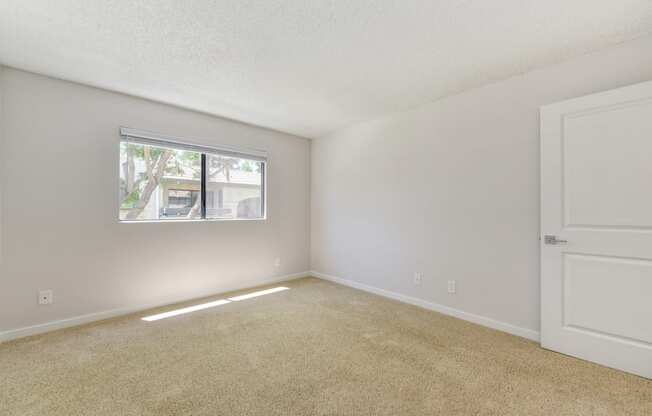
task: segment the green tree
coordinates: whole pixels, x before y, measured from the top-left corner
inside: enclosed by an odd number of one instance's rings
[[[132,220],[137,219],[149,202],[154,191],[158,187],[161,178],[166,172],[169,163],[174,153],[172,150],[153,147],[149,146],[127,143],[123,145],[123,150],[126,154],[126,159],[122,166],[123,170],[123,201],[122,206],[129,209],[125,219]],[[136,177],[136,159],[143,161],[145,166],[145,172]]]

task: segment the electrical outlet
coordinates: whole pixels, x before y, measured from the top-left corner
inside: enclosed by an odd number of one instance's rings
[[[41,305],[48,305],[53,303],[53,291],[51,290],[40,290],[38,296],[39,294],[38,303]]]
[[[414,274],[414,285],[418,286],[421,285],[422,279],[422,273],[416,272]]]
[[[280,258],[276,258],[275,261],[275,267],[277,267],[277,268],[281,266],[281,260]]]
[[[448,283],[448,293],[451,294],[455,294],[456,292],[456,280],[449,280]]]

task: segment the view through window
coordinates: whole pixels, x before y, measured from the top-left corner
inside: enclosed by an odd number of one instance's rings
[[[207,155],[207,180],[206,191],[207,197],[206,218],[260,218],[262,214],[261,194],[262,174],[262,162],[230,157],[225,157],[217,155]]]
[[[156,145],[123,139],[120,144],[120,198],[119,219],[125,221],[151,220],[216,219],[258,219],[264,217],[264,185],[265,161],[220,154],[216,151],[193,151],[184,146],[175,147],[173,143]]]

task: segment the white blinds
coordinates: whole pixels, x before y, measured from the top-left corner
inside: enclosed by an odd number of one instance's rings
[[[209,154],[217,154],[223,156],[240,158],[265,162],[267,159],[267,152],[259,150],[249,149],[241,149],[225,146],[204,146],[187,143],[184,139],[151,132],[123,127],[120,127],[120,134],[122,139],[131,142],[167,148],[180,149]]]

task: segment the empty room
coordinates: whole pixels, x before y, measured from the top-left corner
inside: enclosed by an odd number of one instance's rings
[[[333,0],[123,0],[0,0],[0,415],[5,416],[421,416],[652,416],[652,2],[648,0]]]

